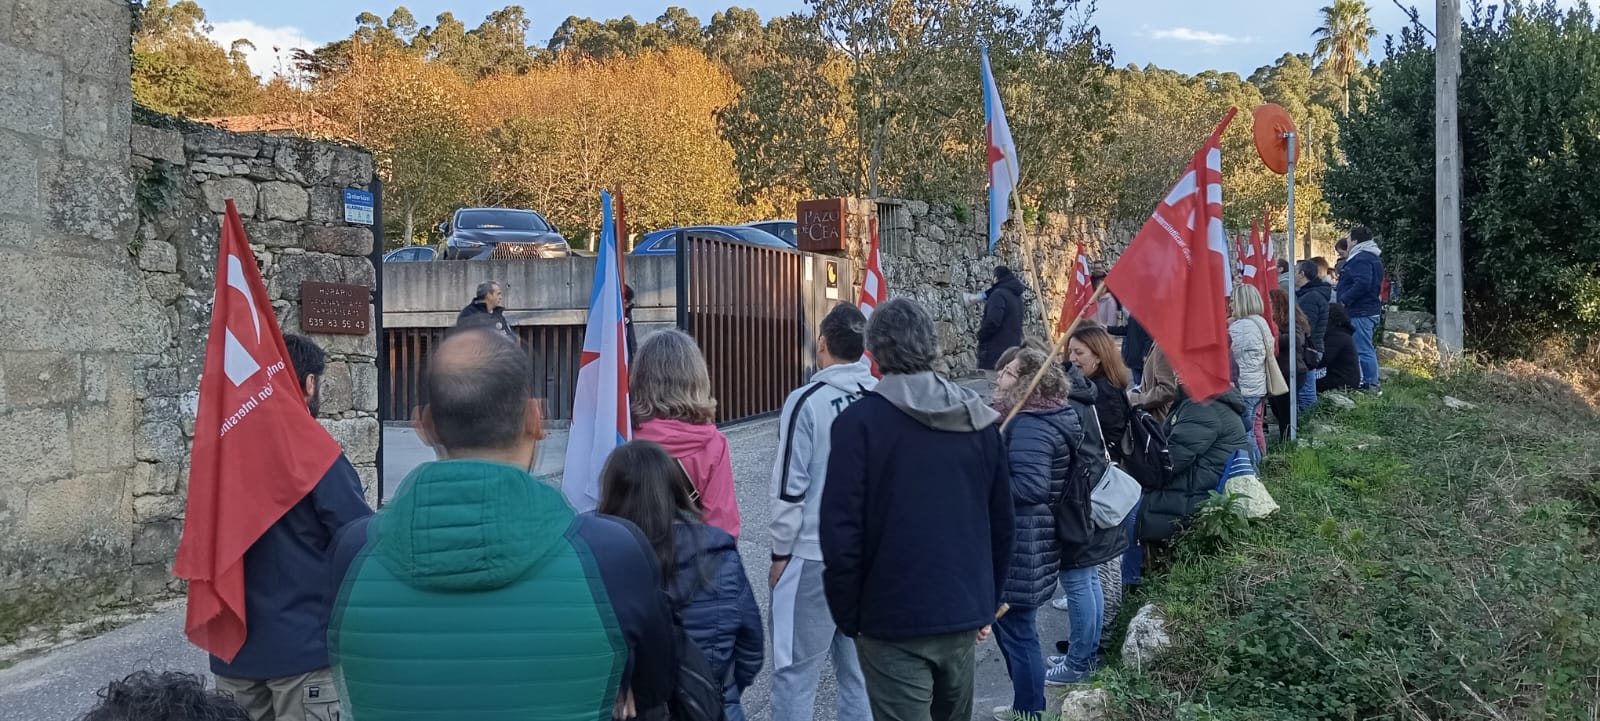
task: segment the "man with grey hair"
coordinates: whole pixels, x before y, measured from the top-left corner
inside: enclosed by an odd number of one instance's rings
[[[940,351],[930,315],[914,301],[898,297],[876,308],[866,328],[866,345],[883,375],[875,390],[864,393],[834,420],[820,518],[820,540],[826,598],[839,630],[855,640],[876,721],[968,721],[972,717],[975,644],[986,638],[996,616],[1012,550],[1013,516],[1008,462],[999,430],[1000,416],[975,393],[935,374],[933,368]]]
[[[507,336],[515,341],[517,337],[516,332],[504,317],[503,288],[499,281],[489,280],[479,284],[474,300],[461,310],[455,328],[459,330],[477,329],[481,328],[492,329]]]

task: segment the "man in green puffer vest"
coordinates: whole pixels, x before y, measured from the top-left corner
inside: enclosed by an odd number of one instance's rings
[[[478,329],[452,337],[437,348],[425,381],[430,403],[421,411],[417,430],[446,459],[422,465],[406,478],[395,498],[377,514],[340,531],[331,572],[335,602],[329,634],[333,668],[347,717],[362,721],[607,721],[615,715],[662,719],[676,678],[673,621],[654,556],[640,531],[626,521],[606,516],[576,515],[560,492],[530,476],[541,431],[528,356],[502,336]]]

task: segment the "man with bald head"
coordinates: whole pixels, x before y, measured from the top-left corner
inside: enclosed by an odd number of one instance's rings
[[[346,714],[362,720],[547,719],[663,718],[674,683],[673,621],[661,583],[659,566],[642,533],[628,522],[608,516],[576,515],[559,490],[531,476],[542,431],[528,354],[493,330],[468,330],[449,337],[434,353],[424,382],[428,403],[418,413],[417,430],[436,449],[441,460],[422,465],[408,476],[395,498],[376,515],[341,531],[332,568],[334,611],[328,637]]]

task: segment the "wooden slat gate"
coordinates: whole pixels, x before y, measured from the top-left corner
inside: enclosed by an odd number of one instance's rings
[[[515,326],[522,347],[529,355],[533,365],[535,395],[543,401],[545,420],[570,421],[579,360],[581,356],[584,327],[575,325],[552,325],[548,326]],[[382,421],[411,421],[413,408],[426,402],[422,381],[432,351],[443,339],[449,328],[386,328],[385,333],[384,360],[389,369],[384,387],[380,388],[379,413]]]
[[[807,379],[815,369],[815,339],[819,319],[837,302],[854,302],[853,269],[848,260],[797,251],[734,243],[691,233],[679,233],[677,248],[678,326],[695,338],[707,361],[713,393],[718,402],[717,422],[726,423],[778,412],[788,394]]]

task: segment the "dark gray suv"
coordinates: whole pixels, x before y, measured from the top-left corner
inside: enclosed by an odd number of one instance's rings
[[[442,257],[447,260],[462,260],[520,258],[549,258],[566,257],[571,254],[569,244],[554,225],[535,211],[497,208],[466,208],[455,211],[451,221],[441,224],[438,229],[445,236]]]

